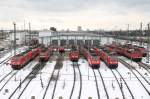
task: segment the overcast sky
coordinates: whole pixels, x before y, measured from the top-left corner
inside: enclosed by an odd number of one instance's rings
[[[127,24],[130,24],[130,29],[134,29],[139,28],[140,21],[141,23],[142,21],[145,26],[149,21],[150,23],[150,0],[1,0],[0,3],[0,28],[3,29],[11,29],[12,27],[12,22],[16,22],[17,26],[19,29],[23,29],[24,25],[24,20],[26,24],[26,29],[27,27],[28,22],[31,22],[31,27],[34,29],[38,29],[49,28],[50,26],[54,26],[58,28],[59,30],[64,29],[70,28],[71,29],[76,30],[77,26],[81,26],[86,30],[87,28],[92,29],[105,29],[109,30],[114,29],[127,29]]]

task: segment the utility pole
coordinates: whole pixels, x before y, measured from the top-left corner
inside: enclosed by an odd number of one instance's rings
[[[129,25],[128,23],[127,30],[127,36],[128,42],[130,42],[129,33]]]
[[[14,45],[13,43],[14,51],[14,55],[16,55],[16,24],[17,23],[13,22],[14,28]]]
[[[58,46],[63,46],[61,45],[60,36],[60,32],[54,31],[59,35]]]
[[[140,25],[140,29],[142,33],[142,31],[143,25],[141,21]]]
[[[112,33],[115,37],[115,42],[118,43],[118,37],[117,26],[114,27],[114,32]]]
[[[115,36],[116,36],[116,42],[118,44],[118,39],[119,39],[119,32],[118,33],[116,29]],[[119,30],[118,31],[119,31]]]
[[[118,43],[122,44],[119,42],[122,42],[120,38],[121,38],[122,30],[120,28],[118,35],[118,42],[116,43],[120,44]]]
[[[149,63],[149,55],[150,43],[149,33],[150,31],[150,23],[148,23],[148,25],[146,26],[148,26],[147,39],[147,48],[148,52],[147,57],[147,63]]]
[[[141,21],[140,26],[140,31],[142,36],[143,36],[142,26],[143,26]],[[140,39],[139,45],[142,46],[143,40],[142,42],[142,37]]]
[[[31,26],[29,21],[29,38],[28,45],[31,39]]]
[[[101,40],[100,31],[99,34],[99,45],[101,45]]]
[[[24,32],[25,30],[25,19],[24,21]]]
[[[25,28],[25,19],[24,22],[24,26],[25,38],[25,46],[26,44],[26,36],[27,36]]]

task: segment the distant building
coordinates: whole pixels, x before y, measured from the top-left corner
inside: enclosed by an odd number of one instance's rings
[[[47,43],[51,41],[44,40],[41,38],[48,37],[56,34],[55,33],[55,32],[50,31],[52,30],[41,30],[43,31],[39,31],[39,42],[44,44],[46,45],[49,44]],[[48,40],[49,40],[49,39],[48,38]]]
[[[39,31],[39,37],[43,37],[50,36],[52,35],[52,31],[48,30],[41,30],[43,31]]]
[[[82,27],[80,26],[78,26],[77,29],[77,31],[81,32],[82,31]]]

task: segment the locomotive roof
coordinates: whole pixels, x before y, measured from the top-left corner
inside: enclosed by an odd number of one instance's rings
[[[71,46],[71,50],[73,51],[77,51],[77,46]]]
[[[144,47],[136,45],[133,46],[139,48],[144,48]]]
[[[89,52],[91,56],[96,57],[98,56],[94,49],[92,48],[90,48]]]
[[[41,52],[45,52],[49,49],[46,47],[45,47],[41,49]]]
[[[14,57],[24,56],[26,54],[30,51],[32,50],[29,49],[25,51],[20,53],[20,54],[15,55]]]
[[[103,51],[107,53],[105,54],[107,54],[112,57],[112,56],[116,55],[116,52],[114,51],[110,51],[108,47],[106,47],[102,49],[99,49]]]

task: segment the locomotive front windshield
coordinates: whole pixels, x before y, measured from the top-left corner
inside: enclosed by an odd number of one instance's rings
[[[91,55],[92,56],[94,57],[91,57],[95,60],[99,59],[99,57],[95,51],[94,49],[90,49],[89,51]]]
[[[16,61],[20,60],[20,57],[22,56],[15,56],[17,57],[13,57],[13,62],[15,60]]]

